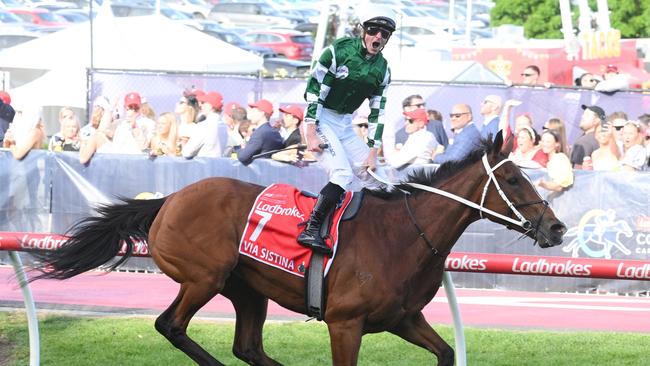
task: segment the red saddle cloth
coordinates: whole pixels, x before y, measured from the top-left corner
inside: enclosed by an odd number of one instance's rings
[[[239,248],[240,253],[256,260],[298,276],[304,277],[310,262],[312,250],[297,243],[296,239],[303,227],[298,224],[307,221],[317,199],[303,195],[296,187],[284,184],[274,184],[263,190],[258,196],[249,215]],[[335,253],[338,240],[338,228],[342,215],[352,198],[353,192],[346,192],[345,198],[342,203],[333,214],[333,219],[327,243]],[[325,257],[324,266],[327,273],[329,258]]]

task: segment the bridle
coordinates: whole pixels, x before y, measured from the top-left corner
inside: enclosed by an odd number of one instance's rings
[[[549,205],[547,201],[541,198],[536,201],[527,202],[515,205],[502,190],[494,174],[497,169],[508,162],[513,162],[509,159],[504,159],[491,168],[486,153],[482,158],[482,162],[488,177],[483,189],[480,204],[478,204],[458,195],[436,188],[421,184],[408,182],[403,184],[409,185],[414,188],[440,195],[454,200],[478,211],[481,218],[485,218],[484,213],[497,218],[515,226],[524,229],[524,236],[533,231],[533,236],[537,243],[537,232]],[[494,183],[495,188],[502,199],[517,218],[518,220],[512,218],[494,211],[484,206],[490,183]],[[520,213],[519,208],[536,204],[544,204],[544,209],[534,225]],[[433,255],[438,255],[438,250],[434,248],[430,241],[425,237],[423,231],[417,223],[410,209],[407,198],[410,193],[404,190],[405,196],[405,203],[411,220],[423,239],[435,254]],[[395,186],[396,184],[389,182],[382,178],[372,171],[368,170],[369,174],[382,183]]]

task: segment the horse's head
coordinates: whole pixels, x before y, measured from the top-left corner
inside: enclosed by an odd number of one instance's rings
[[[496,137],[491,149],[485,155],[481,161],[487,175],[487,179],[482,191],[481,206],[497,213],[497,215],[489,213],[482,213],[482,217],[486,217],[493,221],[503,224],[528,236],[537,241],[542,248],[556,246],[562,243],[563,237],[567,230],[566,226],[558,219],[546,201],[539,194],[528,177],[511,161],[507,159],[513,147],[513,138],[508,139],[505,145],[500,131]]]

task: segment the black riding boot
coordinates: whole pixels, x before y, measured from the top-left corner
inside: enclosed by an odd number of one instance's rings
[[[306,227],[300,234],[297,239],[298,243],[304,246],[309,247],[313,250],[327,256],[332,256],[332,251],[326,244],[321,236],[320,231],[323,224],[328,215],[335,207],[338,202],[343,191],[340,187],[329,182],[318,196],[317,202],[311,214]]]

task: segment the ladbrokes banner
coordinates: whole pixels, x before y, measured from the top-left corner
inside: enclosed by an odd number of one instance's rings
[[[25,160],[18,162],[6,151],[0,151],[0,230],[26,232],[61,233],[79,218],[92,214],[92,207],[99,203],[114,202],[117,197],[142,198],[169,194],[203,178],[214,176],[225,176],[263,185],[274,183],[287,183],[307,191],[318,192],[328,179],[325,172],[316,165],[301,168],[264,159],[257,160],[247,167],[232,159],[203,158],[188,160],[180,158],[160,157],[152,160],[143,155],[97,155],[88,166],[80,165],[76,154],[32,151]],[[650,173],[612,173],[577,171],[574,187],[559,195],[542,192],[558,216],[569,228],[563,246],[542,250],[530,240],[491,222],[482,220],[471,225],[455,247],[455,251],[560,256],[578,258],[650,260]],[[550,278],[488,274],[454,273],[455,282],[464,287],[494,287],[527,290],[584,291],[595,289],[623,292],[648,290],[650,282],[597,280],[581,278]],[[154,268],[149,259],[138,258],[129,262],[129,267]],[[545,175],[544,171],[527,171],[533,181]],[[346,245],[345,238],[341,238],[342,245]]]

